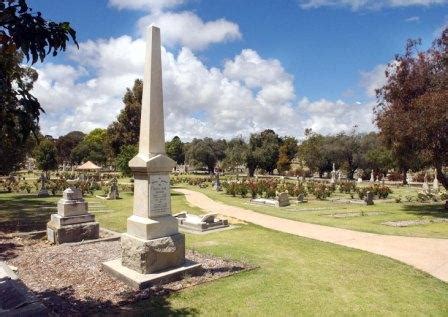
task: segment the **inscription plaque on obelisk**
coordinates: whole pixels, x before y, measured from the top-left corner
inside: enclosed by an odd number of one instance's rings
[[[149,215],[153,216],[165,214],[171,214],[170,197],[170,183],[169,176],[165,175],[155,175],[150,177],[149,193],[150,191],[150,208]]]

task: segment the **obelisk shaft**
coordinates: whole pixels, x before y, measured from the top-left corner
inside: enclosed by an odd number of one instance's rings
[[[141,121],[139,147],[139,155],[146,156],[160,154],[165,154],[164,124],[163,101],[162,72],[161,57],[161,44],[160,29],[154,26],[150,26],[147,30],[147,41],[145,67],[144,72],[143,91]]]

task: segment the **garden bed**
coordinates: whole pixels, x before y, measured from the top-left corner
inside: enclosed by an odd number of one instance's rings
[[[102,270],[102,262],[120,257],[120,241],[103,241],[86,244],[81,243],[60,245],[55,246],[48,243],[45,238],[35,239],[28,236],[3,235],[0,239],[0,259],[17,268],[19,277],[34,294],[52,311],[57,314],[70,315],[83,315],[100,311],[120,312],[124,310],[134,309],[135,304],[139,301],[145,299],[160,301],[172,292],[234,274],[238,272],[254,268],[247,264],[201,254],[187,250],[186,255],[187,259],[202,264],[202,269],[196,276],[185,276],[182,280],[137,291],[118,281]]]

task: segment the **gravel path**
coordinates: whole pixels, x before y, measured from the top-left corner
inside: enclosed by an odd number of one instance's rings
[[[304,237],[354,248],[389,257],[405,263],[430,274],[443,281],[448,282],[448,239],[425,238],[384,235],[361,232],[344,229],[300,222],[263,214],[246,209],[227,205],[213,200],[201,193],[185,189],[176,189],[176,191],[185,194],[187,201],[191,204],[210,212],[216,213],[235,218],[271,229]]]

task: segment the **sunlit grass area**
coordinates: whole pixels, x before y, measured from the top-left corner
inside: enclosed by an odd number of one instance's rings
[[[181,312],[189,314],[201,314],[209,316],[236,315],[240,316],[255,315],[306,315],[424,315],[429,314],[442,316],[448,314],[448,285],[411,267],[381,256],[278,232],[247,224],[242,224],[235,229],[202,235],[187,234],[187,247],[200,252],[251,263],[259,268],[232,276],[197,286],[175,293],[167,298],[171,312]],[[45,224],[53,211],[37,212],[34,208],[51,205],[55,207],[58,197],[42,198],[22,195],[0,194],[0,231],[4,224],[12,219],[19,219],[23,222]],[[132,213],[132,193],[121,193],[122,199],[110,201],[101,200],[93,196],[88,196],[87,200],[93,205],[101,204],[107,212],[95,214],[102,227],[125,232],[127,217]],[[173,192],[172,197],[173,213],[183,210],[198,213],[206,212],[188,205],[184,196]],[[137,307],[144,314],[164,314],[156,300],[148,300],[139,303]],[[231,198],[216,192],[223,201],[236,203],[241,198]],[[212,190],[204,190],[208,194],[212,194]]]
[[[444,208],[444,202],[422,204],[415,202],[419,188],[410,187],[392,187],[393,193],[385,200],[376,200],[373,206],[357,204],[350,204],[346,202],[338,202],[337,199],[350,200],[350,195],[336,192],[328,200],[316,200],[310,195],[307,203],[296,204],[291,199],[291,206],[279,208],[268,206],[250,204],[250,198],[233,197],[222,192],[217,192],[210,187],[204,189],[197,186],[182,185],[189,189],[201,192],[213,199],[228,204],[279,217],[300,221],[374,233],[426,237],[448,238],[448,222],[438,222],[448,219],[448,212]],[[434,222],[406,227],[395,227],[384,225],[384,222],[404,220],[429,220]],[[415,197],[413,202],[406,202],[405,196]],[[402,198],[400,203],[394,202],[397,197]],[[357,213],[356,216],[349,213]],[[358,198],[355,193],[354,198]]]

